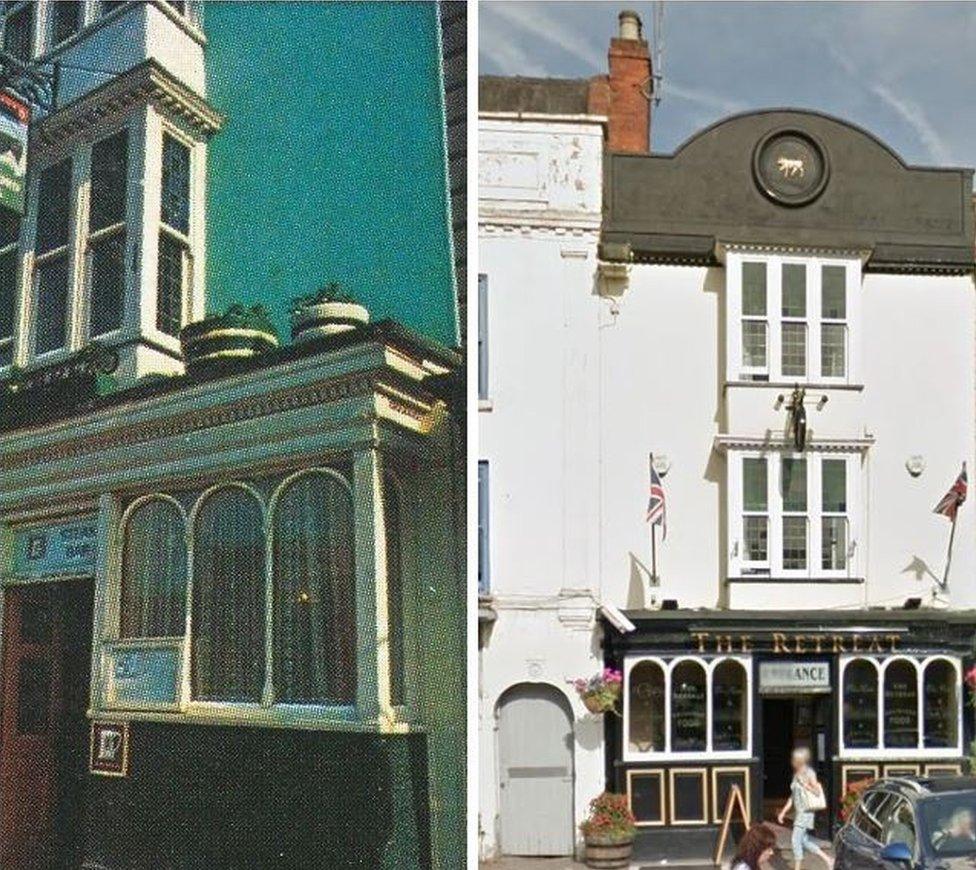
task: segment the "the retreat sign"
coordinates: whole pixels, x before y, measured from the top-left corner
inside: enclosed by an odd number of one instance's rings
[[[691,638],[700,653],[712,652],[719,653],[745,653],[757,650],[770,651],[775,654],[795,655],[799,654],[880,653],[892,653],[897,651],[901,635],[895,632],[854,632],[844,633],[810,632],[726,633],[691,631]]]
[[[25,196],[29,111],[27,105],[6,92],[0,91],[0,206],[23,215],[25,208]]]
[[[94,518],[51,526],[19,529],[14,532],[14,574],[24,577],[38,577],[89,574],[94,572],[97,552],[97,524]]]

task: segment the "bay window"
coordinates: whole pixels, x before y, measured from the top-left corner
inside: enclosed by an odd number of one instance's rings
[[[840,664],[842,689],[841,728],[841,754],[865,758],[889,756],[894,753],[906,757],[934,757],[961,753],[961,688],[962,670],[958,659],[940,655],[928,658],[905,656],[888,657],[862,656],[843,656]]]
[[[14,356],[14,339],[16,324],[17,301],[19,289],[20,265],[19,249],[20,217],[8,209],[0,209],[0,367],[12,365]]]
[[[751,750],[751,662],[749,658],[724,656],[708,659],[697,657],[679,656],[674,658],[634,657],[624,663],[624,730],[625,760],[636,760],[654,756],[679,759],[708,756],[746,757]]]
[[[729,450],[728,457],[730,512],[730,551],[729,576],[766,575],[772,577],[808,578],[853,577],[854,534],[853,527],[858,461],[858,454],[831,455],[813,451],[803,454],[774,450],[763,452]]]
[[[32,0],[28,2],[4,4],[9,8],[4,17],[3,50],[22,61],[28,60],[33,56],[34,14],[35,4]]]
[[[88,238],[89,242],[90,334],[93,338],[120,328],[123,320],[126,279],[126,217],[128,158],[128,132],[124,130],[94,144],[92,150]]]
[[[168,132],[163,132],[162,191],[160,210],[159,248],[157,274],[157,328],[168,335],[178,336],[184,322],[184,303],[187,293],[190,264],[190,148]]]
[[[40,355],[64,348],[67,344],[70,264],[69,247],[72,195],[72,160],[66,159],[41,171],[38,187],[35,294],[36,310],[35,354]]]
[[[762,254],[733,250],[727,255],[727,378],[731,381],[743,380],[789,383],[853,383],[850,341],[851,316],[857,299],[856,291],[860,278],[860,261],[856,258],[828,258]]]

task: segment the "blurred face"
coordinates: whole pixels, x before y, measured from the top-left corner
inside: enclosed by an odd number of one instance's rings
[[[760,854],[759,859],[759,863],[765,863],[771,861],[773,857],[775,849],[771,847],[765,850]]]
[[[794,753],[791,758],[792,769],[796,772],[800,771],[805,766],[806,758],[803,753]]]

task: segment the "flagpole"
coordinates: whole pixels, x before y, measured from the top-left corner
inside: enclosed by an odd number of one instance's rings
[[[948,544],[945,570],[943,580],[941,585],[943,593],[948,591],[948,579],[950,567],[954,535],[956,528],[956,521],[958,513],[958,505],[956,510],[953,514],[951,526],[950,536]]]

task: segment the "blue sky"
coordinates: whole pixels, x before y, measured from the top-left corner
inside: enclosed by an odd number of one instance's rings
[[[976,43],[976,3],[902,2],[664,2],[662,102],[653,110],[652,149],[669,153],[696,130],[727,114],[760,107],[785,106],[817,109],[857,123],[883,139],[909,163],[970,166],[976,163],[976,112],[971,108],[976,87],[973,47]],[[578,77],[605,72],[608,40],[615,33],[619,9],[636,8],[650,32],[653,4],[646,2],[527,2],[523,0],[483,0],[479,8],[480,73]]]

